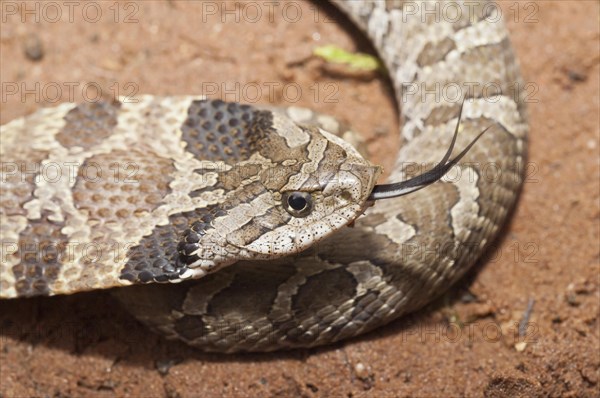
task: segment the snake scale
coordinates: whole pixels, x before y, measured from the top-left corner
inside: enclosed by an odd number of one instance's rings
[[[283,112],[191,96],[167,97],[144,95],[135,100],[61,105],[7,123],[1,129],[2,195],[0,210],[2,239],[0,294],[2,298],[63,294],[116,287],[114,293],[138,319],[160,333],[211,352],[265,351],[321,345],[364,333],[423,306],[445,290],[469,269],[498,233],[514,203],[521,184],[528,129],[521,80],[506,29],[488,2],[339,1],[335,3],[369,36],[391,75],[403,119],[401,134],[403,143],[390,179],[397,182],[417,177],[444,156],[458,124],[456,148],[467,148],[483,130],[490,128],[442,180],[404,196],[374,201],[372,194],[381,170],[371,164],[346,142],[322,128],[340,129],[335,120],[292,107]]]

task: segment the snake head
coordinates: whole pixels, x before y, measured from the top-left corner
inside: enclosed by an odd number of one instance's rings
[[[179,254],[178,263],[180,279],[199,277],[241,260],[266,260],[296,254],[314,245],[324,238],[351,223],[369,206],[368,197],[382,169],[370,164],[347,142],[318,128],[299,125],[282,115],[268,111],[255,111],[245,134],[250,155],[216,173],[216,181],[211,192],[222,192],[223,197],[218,203],[196,212],[196,217],[182,235],[177,249]]]

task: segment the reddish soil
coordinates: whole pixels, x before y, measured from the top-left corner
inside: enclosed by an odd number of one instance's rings
[[[321,349],[261,355],[211,356],[153,334],[129,316],[110,295],[102,292],[0,302],[0,397],[152,396],[159,397],[279,396],[283,397],[494,396],[598,396],[600,387],[599,286],[600,282],[599,91],[599,2],[503,2],[502,6],[525,78],[535,89],[529,104],[531,128],[528,177],[512,221],[490,255],[450,292],[427,308],[364,336]],[[310,3],[294,2],[286,10],[280,2],[272,10],[258,2],[236,8],[235,3],[152,1],[136,3],[88,2],[93,5],[3,1],[0,34],[2,97],[2,124],[54,103],[94,98],[99,88],[103,96],[132,93],[175,94],[204,93],[244,102],[287,103],[312,107],[347,120],[367,137],[369,149],[384,166],[392,165],[398,121],[388,81],[374,74],[349,74],[310,56],[313,46],[332,43],[349,50],[371,51],[365,40],[334,11]],[[528,326],[519,337],[518,324],[530,312]],[[206,5],[233,11],[222,17]],[[57,8],[58,4],[63,19],[57,21]]]

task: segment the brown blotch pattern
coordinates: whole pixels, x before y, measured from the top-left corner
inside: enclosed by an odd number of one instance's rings
[[[395,10],[397,9],[401,9],[406,1],[404,0],[385,0],[386,8],[387,11]]]
[[[456,46],[453,40],[447,37],[440,41],[435,43],[431,42],[427,43],[419,55],[417,59],[417,64],[422,67],[434,64],[444,59],[452,50],[456,49]]]
[[[138,217],[157,208],[161,204],[164,197],[171,192],[169,185],[172,178],[170,174],[175,171],[174,163],[171,159],[163,158],[155,154],[136,150],[127,151],[115,150],[109,153],[95,155],[86,160],[80,168],[73,191],[74,204],[77,208],[88,212],[90,221],[105,224],[112,222],[123,224],[133,221]]]
[[[439,105],[433,108],[428,116],[425,120],[424,123],[429,126],[438,126],[444,124],[453,119],[457,117],[460,104],[454,104],[450,105]]]
[[[384,235],[379,234],[375,234],[365,226],[381,221],[381,217],[377,213],[366,215],[358,219],[356,223],[356,228],[346,228],[320,242],[319,245],[313,248],[315,255],[327,262],[347,265],[359,261],[369,261],[376,265],[383,264],[390,261],[390,253],[399,253],[399,246],[394,242]],[[355,244],[348,244],[348,242],[355,242]],[[365,247],[371,248],[365,251]]]
[[[328,141],[326,148],[317,168],[317,173],[310,177],[318,179],[315,182],[317,186],[326,187],[332,180],[334,181],[342,164],[347,160],[348,155],[344,149],[337,145],[332,145]],[[331,162],[335,159],[335,163]],[[310,179],[306,182],[310,183]]]
[[[277,295],[277,288],[285,281],[294,274],[294,269],[287,267],[274,267],[267,262],[240,262],[237,266],[237,271],[232,282],[225,288],[213,296],[207,309],[207,316],[226,322],[232,325],[236,323],[247,322],[248,319],[258,318],[262,315],[270,313]],[[210,277],[214,278],[217,276],[209,275],[206,279],[206,284],[210,284]],[[228,268],[223,271],[231,272]]]
[[[111,135],[117,123],[117,117],[121,104],[119,101],[111,102],[100,101],[92,103],[83,103],[74,108],[67,113],[64,118],[66,123],[62,130],[56,136],[56,140],[62,145],[67,148],[78,146],[87,150],[98,144]]]
[[[455,255],[455,251],[461,249],[456,247],[456,242],[450,212],[446,210],[453,208],[460,199],[459,192],[455,186],[448,184],[433,184],[425,190],[415,192],[405,199],[409,202],[402,214],[403,221],[411,225],[418,226],[419,233],[400,246],[393,244],[395,247],[378,247],[373,253],[385,250],[389,253],[396,253],[397,258],[394,262],[388,254],[386,263],[379,263],[375,257],[373,263],[382,267],[386,275],[390,277],[393,283],[402,285],[403,280],[407,283],[407,288],[414,289],[422,279],[426,283],[431,280],[440,281],[440,276],[447,270],[451,270],[446,261]],[[386,246],[392,244],[391,242],[380,242]],[[415,269],[415,274],[408,273]],[[380,240],[385,238],[379,235]],[[414,282],[412,287],[410,281]]]
[[[470,98],[489,98],[496,95],[504,95],[516,101],[522,93],[518,90],[522,89],[522,84],[518,84],[520,80],[517,69],[506,66],[514,63],[514,57],[508,49],[510,49],[510,40],[506,38],[499,43],[495,43],[476,47],[461,55],[461,63],[463,67],[459,74],[466,76],[466,80],[484,82],[484,84],[478,84],[470,86],[468,93]]]
[[[298,160],[297,165],[306,161],[306,145],[302,145],[291,149],[287,144],[286,140],[279,134],[275,130],[273,126],[273,113],[266,111],[261,111],[256,113],[254,123],[251,130],[250,139],[251,144],[255,151],[259,152],[262,156],[277,164],[290,159],[294,159]]]
[[[259,174],[262,169],[261,164],[248,163],[242,165],[236,164],[229,170],[219,172],[217,181],[215,185],[200,189],[191,193],[190,197],[196,197],[207,191],[212,191],[218,189],[222,189],[227,192],[232,191],[240,187],[244,181],[249,179]],[[204,171],[200,172],[204,174]]]
[[[302,314],[315,314],[324,308],[329,306],[338,307],[345,302],[354,298],[356,292],[357,282],[353,276],[349,272],[342,268],[324,271],[315,275],[308,277],[305,283],[299,287],[297,292],[292,299],[292,309],[295,313]],[[314,292],[319,292],[318,296]]]
[[[19,263],[13,266],[12,271],[16,280],[15,286],[18,297],[46,294],[50,292],[49,287],[58,276],[62,261],[64,261],[65,252],[67,247],[68,237],[60,232],[65,223],[52,221],[48,218],[49,214],[45,211],[39,220],[30,220],[26,229],[19,234],[18,251],[13,255],[19,257]]]
[[[41,166],[41,162],[48,157],[48,152],[44,151],[32,151],[28,154],[20,153],[14,153],[6,155],[13,155],[13,159],[19,159],[28,158],[28,161],[17,160],[13,161],[9,158],[3,158],[0,171],[0,180],[2,184],[0,199],[0,211],[8,216],[15,215],[26,215],[27,211],[23,209],[23,205],[33,199],[33,194],[35,187],[35,178],[40,174]]]

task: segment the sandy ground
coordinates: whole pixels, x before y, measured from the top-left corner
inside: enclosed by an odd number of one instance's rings
[[[531,126],[530,153],[526,182],[512,221],[485,261],[441,299],[419,312],[367,335],[326,348],[262,355],[210,356],[156,336],[132,319],[110,295],[101,292],[62,297],[0,301],[0,397],[150,396],[161,397],[277,396],[281,397],[502,396],[598,396],[600,378],[599,315],[599,2],[506,2],[501,4],[531,93],[529,107]],[[332,43],[349,50],[371,51],[359,33],[334,21],[343,21],[337,12],[305,2],[277,3],[271,11],[261,3],[236,8],[235,3],[152,1],[137,3],[92,2],[87,8],[81,3],[43,3],[2,1],[1,41],[2,123],[58,102],[130,93],[177,94],[204,93],[244,102],[289,103],[313,107],[347,120],[366,134],[369,149],[384,166],[392,164],[398,120],[388,81],[373,74],[348,74],[309,56],[314,46]],[[206,4],[231,11],[222,21]],[[519,336],[518,325],[530,311],[528,327]],[[13,13],[16,7],[26,7],[32,14]]]

